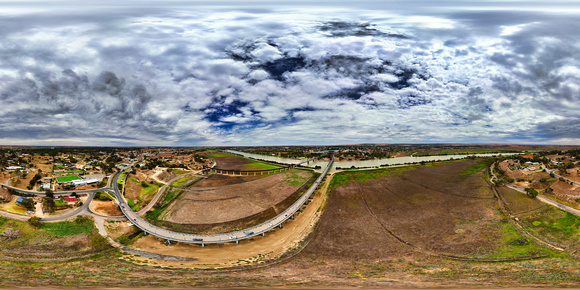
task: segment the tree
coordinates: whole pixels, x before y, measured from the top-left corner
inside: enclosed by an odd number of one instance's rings
[[[532,188],[526,188],[525,190],[528,196],[532,198],[534,198],[538,195],[538,191],[536,189]]]
[[[45,191],[45,196],[51,199],[54,199],[54,192],[51,190],[49,189]]]
[[[19,203],[28,210],[34,210],[35,206],[34,201],[32,198],[23,198],[23,200]]]
[[[543,177],[539,179],[540,182],[545,183],[547,180],[547,178],[545,177]]]
[[[33,226],[37,227],[41,225],[41,218],[36,216],[32,216],[34,217],[31,217],[28,221],[29,224]]]

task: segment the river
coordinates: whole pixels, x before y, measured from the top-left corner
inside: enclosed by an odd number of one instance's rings
[[[441,161],[455,159],[462,159],[471,156],[483,157],[496,156],[500,156],[520,154],[521,153],[489,153],[487,154],[452,155],[412,157],[414,156],[367,160],[361,161],[335,161],[329,172],[334,172],[345,169],[349,169],[353,166],[360,168],[379,168],[383,165],[386,166],[401,165],[411,163],[415,163],[423,161]],[[296,159],[248,153],[234,150],[225,150],[228,152],[250,158],[259,160],[272,161],[287,164],[296,164],[304,160]],[[320,160],[309,162],[306,166],[311,167],[320,166],[320,171],[328,165],[328,161]]]

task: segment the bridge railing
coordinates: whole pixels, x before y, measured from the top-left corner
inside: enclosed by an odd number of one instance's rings
[[[123,205],[121,208],[124,215],[135,225],[145,232],[171,241],[176,241],[199,244],[222,243],[242,240],[260,235],[274,228],[279,226],[284,222],[293,217],[296,212],[302,208],[302,207],[318,187],[332,166],[334,160],[334,156],[321,174],[307,191],[293,204],[277,216],[260,224],[246,229],[233,232],[219,234],[203,235],[189,234],[170,231],[151,224],[140,217],[130,209],[119,192],[116,186],[116,180],[119,175],[115,176],[114,189],[114,193]],[[197,239],[203,239],[210,237],[228,237],[227,239],[211,240],[194,240]],[[177,235],[186,235],[187,239],[171,236],[172,234]],[[257,230],[263,227],[266,228],[262,230]],[[248,232],[254,232],[251,234]],[[235,237],[231,239],[229,237]],[[155,231],[150,230],[155,229]]]

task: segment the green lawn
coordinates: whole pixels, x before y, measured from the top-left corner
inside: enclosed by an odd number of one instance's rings
[[[192,179],[192,176],[189,176],[182,178],[173,183],[172,185],[176,187],[180,187],[185,185],[188,181]]]
[[[282,167],[280,166],[269,164],[264,163],[256,161],[248,164],[244,164],[244,166],[243,170],[249,170],[247,171],[254,170],[265,170],[278,169]]]
[[[180,175],[188,173],[189,171],[182,170],[178,169],[174,169],[176,170],[173,170],[173,173],[177,175]]]
[[[547,207],[539,212],[535,212],[521,220],[526,224],[526,226],[536,233],[549,239],[567,244],[577,242],[580,236],[580,217],[574,215],[553,207]]]
[[[213,152],[211,153],[206,153],[205,155],[208,157],[213,158],[224,157],[228,157],[237,156],[235,155],[230,153],[224,152]]]
[[[56,177],[58,183],[69,182],[73,181],[74,180],[80,180],[82,179],[78,176],[75,175],[71,176],[66,176]]]
[[[42,223],[39,229],[47,230],[52,236],[60,237],[79,234],[84,233],[89,235],[95,231],[95,227],[93,221],[90,219],[82,217],[78,217],[73,221],[67,221],[51,223]]]

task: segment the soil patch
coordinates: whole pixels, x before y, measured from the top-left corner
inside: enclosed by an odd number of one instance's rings
[[[122,211],[120,210],[118,205],[113,201],[102,201],[93,199],[90,204],[91,210],[92,211],[98,214],[108,216],[118,216],[123,215]]]
[[[243,170],[245,166],[244,165],[252,163],[253,161],[247,159],[242,157],[234,156],[228,156],[226,157],[213,157],[213,159],[217,162],[216,169],[228,170]]]
[[[184,224],[212,224],[233,221],[254,215],[267,210],[284,200],[297,190],[297,187],[289,184],[285,181],[294,173],[306,180],[312,176],[311,172],[299,170],[292,170],[256,180],[235,184],[231,184],[214,187],[199,187],[195,186],[183,195],[178,202],[173,204],[168,210],[169,214],[166,220],[170,222]]]
[[[506,250],[505,256],[520,256],[524,250],[513,253],[504,249],[511,238],[519,236],[496,208],[497,202],[491,189],[485,181],[482,170],[472,174],[464,174],[472,168],[482,168],[478,161],[471,160],[458,162],[449,162],[441,165],[370,171],[357,171],[341,173],[336,178],[337,182],[344,180],[345,174],[351,180],[333,189],[330,200],[321,221],[315,238],[309,244],[304,252],[311,256],[342,260],[363,259],[380,259],[395,258],[408,255],[412,249],[421,252],[425,250],[441,254],[465,257],[482,257],[498,255]]]

